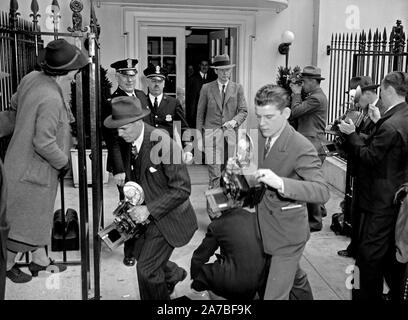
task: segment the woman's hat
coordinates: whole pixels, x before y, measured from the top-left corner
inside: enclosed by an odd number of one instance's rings
[[[127,124],[141,119],[150,114],[150,109],[143,109],[140,101],[137,97],[129,96],[120,96],[114,98],[111,100],[112,108],[112,115],[108,116],[104,121],[104,126],[108,128],[118,128]]]
[[[302,77],[305,77],[319,80],[323,80],[326,79],[321,76],[321,69],[315,66],[305,66],[303,69],[302,74],[301,72]]]
[[[42,68],[42,69],[51,73],[60,73],[62,74],[71,71],[83,68],[85,66],[89,63],[89,59],[80,49],[63,39],[56,39],[58,40],[51,41],[42,52],[41,51],[38,57],[38,63]]]
[[[226,54],[222,54],[224,55],[218,55],[214,57],[213,62],[211,68],[218,69],[225,69],[235,67],[235,64],[231,64],[231,62],[229,56]]]

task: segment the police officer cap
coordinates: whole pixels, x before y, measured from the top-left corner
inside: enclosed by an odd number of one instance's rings
[[[146,77],[149,78],[156,78],[165,79],[167,75],[167,73],[165,69],[159,66],[155,66],[152,64],[150,64],[143,72]]]
[[[128,59],[116,61],[110,65],[113,68],[117,70],[115,71],[123,74],[135,74],[137,73],[136,66],[138,62],[138,60],[136,59],[132,59],[128,58]]]

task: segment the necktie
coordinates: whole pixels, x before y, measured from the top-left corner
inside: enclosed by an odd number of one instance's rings
[[[138,155],[138,150],[136,145],[132,145],[132,150],[131,150],[133,158],[136,159]]]
[[[203,79],[206,80],[206,74],[203,74]]]
[[[272,139],[270,137],[268,138],[267,139],[265,145],[264,153],[264,157],[265,159],[268,154],[269,150],[271,146]]]
[[[222,107],[224,105],[225,95],[225,85],[222,85],[222,95],[221,93],[222,99]]]
[[[154,108],[154,112],[157,113],[158,105],[158,100],[156,96],[155,98],[153,108]]]

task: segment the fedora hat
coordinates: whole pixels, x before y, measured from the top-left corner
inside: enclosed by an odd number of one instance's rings
[[[64,39],[58,39],[48,43],[45,49],[41,51],[38,57],[38,63],[44,71],[51,73],[59,74],[63,74],[74,70],[81,69],[89,63],[88,57],[78,48],[76,46],[69,43]]]
[[[140,101],[138,98],[131,96],[120,96],[114,98],[111,100],[112,108],[112,115],[108,116],[104,121],[104,126],[108,128],[118,128],[129,123],[134,122],[145,117],[150,114],[150,110],[146,109],[143,109]]]
[[[359,83],[362,92],[366,91],[367,90],[375,90],[381,85],[377,84],[374,84],[370,76],[361,76],[360,85]]]
[[[235,64],[231,64],[231,62],[229,56],[226,54],[222,54],[224,55],[218,55],[214,57],[213,62],[211,68],[218,69],[225,69],[235,67]]]
[[[311,65],[309,66],[305,66],[302,71],[301,73],[302,77],[312,78],[314,79],[323,80],[326,78],[321,77],[321,69],[315,66],[311,66]]]

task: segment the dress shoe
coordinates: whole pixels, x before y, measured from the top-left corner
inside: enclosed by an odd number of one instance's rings
[[[132,256],[127,257],[125,256],[123,260],[123,264],[130,267],[135,265],[136,261],[135,257],[130,257]]]
[[[187,271],[184,269],[180,267],[178,269],[178,275],[175,281],[167,282],[167,286],[169,294],[170,296],[174,291],[176,284],[183,281],[187,276]]]
[[[13,265],[13,266],[10,270],[6,271],[6,275],[12,282],[17,283],[25,283],[31,281],[32,277],[32,276],[26,273],[21,271],[19,267],[17,265]]]
[[[29,266],[28,264],[28,269],[29,269],[33,277],[39,276],[38,275],[39,271],[45,271],[48,269],[50,272],[55,273],[59,273],[64,271],[68,268],[66,266],[62,264],[56,263],[51,259],[49,257],[50,262],[49,265],[45,266],[42,266],[33,262],[30,262]],[[48,267],[53,266],[50,268]]]
[[[345,257],[352,257],[351,253],[346,249],[344,250],[340,250],[336,253],[340,256]]]

